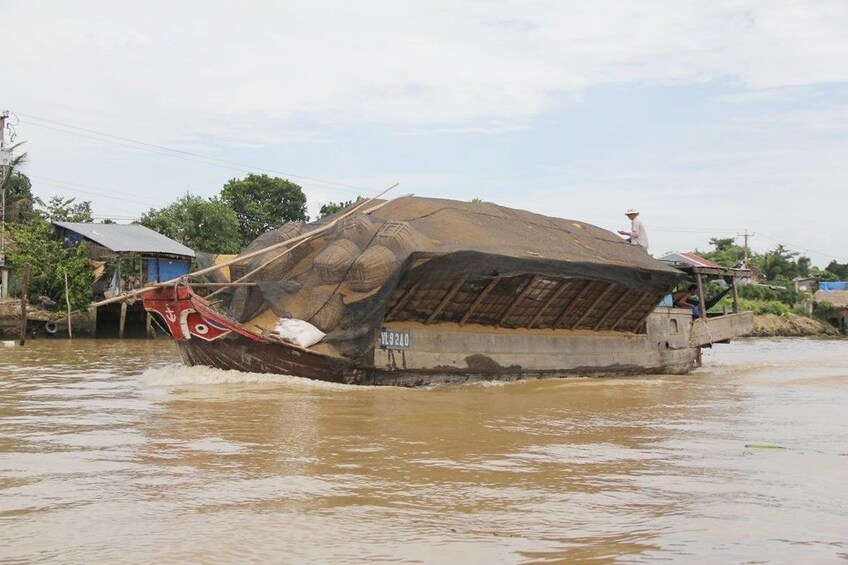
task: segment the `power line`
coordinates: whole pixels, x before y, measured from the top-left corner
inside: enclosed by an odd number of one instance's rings
[[[259,171],[312,182],[327,185],[346,192],[376,192],[372,189],[310,177],[208,156],[193,152],[155,144],[72,125],[23,113],[17,114],[38,122],[43,122],[61,127],[59,128],[52,127],[38,123],[31,123],[30,125],[68,134],[82,137],[106,143],[110,143],[139,150],[166,155],[171,157],[213,166],[229,165],[227,168],[243,171]],[[79,131],[90,133],[94,135],[85,135]]]
[[[28,175],[28,178],[36,180],[41,184],[72,190],[85,194],[89,194],[122,201],[123,202],[129,202],[152,207],[159,204],[158,200],[150,199],[140,200],[127,198],[123,196],[116,196],[112,194],[108,194],[100,191],[108,191],[109,189],[78,183],[45,177],[38,175]],[[93,189],[94,191],[81,190],[85,188]],[[71,185],[68,187],[63,185]]]
[[[826,253],[808,248],[804,246],[800,246],[786,241],[782,241],[761,233],[761,236],[770,241],[779,245],[783,245],[788,248],[795,249],[802,253],[813,254],[823,257],[827,257],[834,261],[839,255],[832,253]]]

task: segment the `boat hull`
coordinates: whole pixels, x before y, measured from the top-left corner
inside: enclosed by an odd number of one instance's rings
[[[246,372],[289,375],[329,382],[362,385],[416,386],[484,380],[511,380],[576,376],[606,376],[660,373],[681,374],[688,372],[697,360],[698,346],[705,344],[702,332],[693,330],[691,313],[688,309],[660,308],[647,317],[641,333],[627,332],[541,329],[495,329],[484,326],[403,322],[388,323],[375,336],[373,350],[362,363],[297,346],[271,334],[258,334],[210,309],[206,301],[186,289],[164,289],[145,295],[145,307],[161,316],[175,340],[182,360],[187,366],[199,365]],[[746,317],[735,317],[732,330],[743,331]],[[724,340],[728,332],[718,332]]]
[[[648,374],[684,374],[692,368],[697,350],[684,346],[689,337],[684,331],[677,336],[641,334],[558,331],[534,331],[494,332],[472,328],[466,329],[393,324],[391,330],[412,335],[413,347],[402,349],[375,346],[372,364],[362,365],[278,341],[258,342],[234,333],[218,340],[186,339],[177,342],[181,358],[186,365],[204,365],[226,370],[289,375],[343,384],[411,386],[478,381],[510,381],[523,379]],[[670,315],[654,314],[647,327],[666,327]],[[687,311],[673,315],[683,323],[689,323]]]

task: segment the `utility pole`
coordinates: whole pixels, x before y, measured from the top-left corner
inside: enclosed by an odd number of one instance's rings
[[[744,255],[743,260],[746,267],[748,263],[749,255],[748,239],[754,236],[754,233],[748,233],[746,228],[745,233],[741,234],[737,233],[737,237],[743,237],[744,239],[743,250],[744,248]]]
[[[5,225],[6,203],[6,188],[5,186],[10,164],[11,157],[5,143],[5,139],[6,121],[11,113],[7,110],[0,113],[0,299],[7,297],[8,293],[8,271],[5,265]]]

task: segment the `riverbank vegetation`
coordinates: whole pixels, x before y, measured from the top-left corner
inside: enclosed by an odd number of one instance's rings
[[[725,267],[748,267],[752,272],[752,279],[739,286],[740,309],[751,311],[755,314],[755,328],[752,335],[763,336],[832,335],[840,333],[827,322],[833,318],[833,307],[826,303],[814,303],[812,297],[813,287],[802,290],[796,289],[795,280],[800,277],[823,281],[848,280],[848,263],[841,264],[833,260],[823,270],[812,265],[810,259],[781,245],[762,254],[751,253],[743,247],[736,244],[732,238],[712,238],[709,243],[714,247],[709,251],[694,251],[698,255]],[[731,297],[724,297],[712,310],[717,311],[728,310],[731,306]],[[720,292],[719,287],[708,288],[708,292]]]

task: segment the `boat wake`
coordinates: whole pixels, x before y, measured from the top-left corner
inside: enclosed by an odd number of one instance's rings
[[[340,389],[348,390],[350,385],[320,381],[289,375],[254,373],[218,369],[204,366],[187,366],[179,364],[173,364],[145,370],[138,378],[142,385],[148,387],[166,387],[196,385],[208,386],[219,385],[284,385],[302,388]]]

